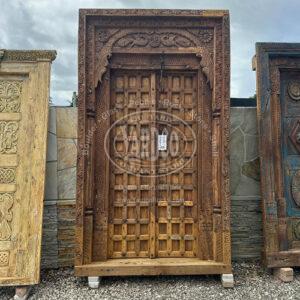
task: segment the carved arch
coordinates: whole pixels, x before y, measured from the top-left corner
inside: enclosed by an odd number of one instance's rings
[[[157,30],[141,29],[138,31],[135,29],[128,29],[124,30],[115,30],[111,35],[105,30],[100,32],[99,40],[104,43],[103,47],[101,49],[98,57],[99,57],[95,70],[95,79],[94,86],[95,88],[102,83],[103,75],[106,73],[109,61],[113,53],[114,48],[164,48],[191,48],[191,54],[195,54],[200,60],[200,66],[207,79],[207,82],[212,89],[213,85],[213,62],[212,51],[210,51],[210,47],[204,44],[210,43],[213,38],[212,34],[210,35],[208,30],[198,31],[198,35],[190,31],[179,29],[163,29]]]

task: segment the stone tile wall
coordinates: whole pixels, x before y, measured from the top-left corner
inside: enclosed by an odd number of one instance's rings
[[[43,225],[44,230],[42,256],[42,267],[56,267],[69,266],[73,265],[74,256],[75,224],[75,205],[76,183],[77,135],[77,108],[69,107],[51,107],[50,111],[48,141],[47,163],[46,170],[46,182],[44,224]]]
[[[50,107],[47,162],[45,202],[43,232],[42,267],[56,267],[73,265],[74,253],[74,243],[76,176],[77,126],[77,109],[70,107]],[[256,259],[260,257],[262,242],[262,227],[260,201],[259,170],[259,163],[257,147],[256,108],[249,108],[233,107],[231,111],[231,132],[230,147],[231,169],[232,215],[232,248],[233,260]]]
[[[231,110],[231,124],[230,147],[230,181],[231,185],[232,235],[232,255],[234,260],[256,259],[260,257],[262,249],[262,222],[261,209],[260,186],[260,173],[259,168],[258,145],[257,125],[256,116],[256,108],[252,107],[233,107]]]

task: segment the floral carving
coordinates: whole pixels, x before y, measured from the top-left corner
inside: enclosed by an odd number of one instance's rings
[[[151,31],[146,33],[131,33],[117,40],[114,46],[119,47],[125,48],[144,47],[149,47],[153,48],[162,47],[191,47],[196,45],[190,40],[188,38],[172,32],[159,32]]]
[[[130,29],[120,30],[104,29],[98,32],[98,39],[102,44],[98,56],[97,65],[95,70],[96,74],[94,83],[95,87],[102,83],[104,73],[106,72],[114,48],[122,48],[126,49],[137,48],[168,48],[172,49],[189,48],[195,48],[191,50],[197,57],[201,58],[200,66],[207,79],[207,82],[212,89],[213,85],[213,56],[212,45],[207,43],[213,38],[213,29],[198,29],[181,30],[183,29],[172,29],[172,31],[164,29],[159,30],[149,30],[141,29],[138,31]],[[204,42],[207,45],[203,46]],[[110,36],[108,37],[108,32]]]
[[[20,110],[20,99],[22,84],[20,81],[0,81],[0,112],[19,112]]]
[[[108,30],[103,30],[99,32],[99,41],[102,42],[107,42],[110,37],[110,34]]]
[[[7,184],[15,182],[15,169],[13,168],[0,168],[0,183],[3,184]]]
[[[0,241],[9,240],[11,236],[11,230],[10,223],[12,220],[12,214],[11,209],[13,205],[14,199],[14,198],[13,194],[7,193],[1,193],[0,196]]]
[[[213,40],[213,36],[214,32],[213,29],[189,29],[188,31],[194,35],[198,38],[200,42],[205,43],[209,43]]]
[[[199,29],[198,34],[200,41],[205,42],[203,43],[208,43],[212,41],[213,37],[213,31],[211,30],[200,30]]]
[[[16,153],[17,151],[17,143],[18,135],[17,137],[18,129],[19,127],[17,122],[13,121],[0,121],[0,153],[8,153],[6,154],[12,153]]]

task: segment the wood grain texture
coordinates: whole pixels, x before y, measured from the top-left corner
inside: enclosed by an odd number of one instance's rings
[[[297,148],[298,121],[300,117],[299,103],[297,99],[300,92],[300,75],[299,71],[300,63],[300,44],[260,43],[256,47],[256,57],[253,65],[256,69],[257,79],[257,94],[258,106],[257,110],[259,134],[259,143],[261,163],[261,187],[263,204],[264,262],[267,267],[287,267],[300,265],[300,243],[298,234],[300,225],[300,208],[293,196],[294,192],[299,188],[292,186],[296,175],[300,167],[299,152]]]
[[[1,213],[0,232],[0,285],[30,285],[39,283],[40,269],[41,240],[43,209],[47,132],[50,70],[51,61],[55,58],[56,51],[17,51],[1,50],[4,51],[0,65],[0,178],[0,209]]]
[[[149,274],[155,275],[162,271],[155,270],[162,258],[172,258],[175,265],[185,259],[186,267],[181,268],[182,274],[222,273],[231,270],[229,173],[229,73],[230,69],[229,52],[229,16],[227,11],[153,10],[80,10],[79,19],[79,97],[78,132],[79,144],[77,172],[76,274],[80,276],[100,275],[106,262],[115,260],[144,258],[149,267]],[[134,176],[123,168],[132,164],[133,159],[123,160],[119,165],[115,164],[127,144],[118,136],[123,126],[129,135],[129,145],[134,132],[139,138],[142,130],[150,131],[150,140],[155,144],[156,137],[152,129],[162,131],[172,125],[187,134],[190,127],[196,134],[179,143],[180,148],[187,144],[183,160],[189,162],[180,171],[160,176],[164,171],[163,161],[171,165],[177,163],[175,158],[158,159],[159,163],[155,165],[152,160],[141,159],[141,166]],[[157,115],[163,112],[181,118],[183,123],[174,120],[163,126],[157,122]],[[138,113],[146,118],[135,122],[131,118],[123,119],[129,113]],[[166,263],[163,274],[177,274],[176,268]],[[166,98],[177,104],[177,108],[170,105],[163,107],[160,102]],[[134,271],[118,272],[117,268],[113,275],[134,275]],[[188,268],[192,256],[200,265]],[[136,268],[136,275],[141,274],[143,266],[142,261],[136,260],[142,264]],[[123,125],[110,130],[110,126],[120,120]],[[135,96],[141,103],[130,102]],[[105,154],[105,149],[109,152],[110,158]],[[110,138],[104,140],[108,132]],[[192,154],[195,145],[197,150]]]

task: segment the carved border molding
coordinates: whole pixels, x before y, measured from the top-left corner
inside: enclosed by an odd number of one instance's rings
[[[44,60],[48,60],[52,61],[56,58],[57,52],[53,50],[54,51],[44,50],[12,50],[0,49],[0,62],[3,61],[31,61]]]
[[[219,17],[223,17],[229,14],[229,10],[206,10],[174,9],[80,9],[80,13],[89,16],[97,15],[108,16],[170,16],[175,17],[173,16],[201,17],[214,18]]]

